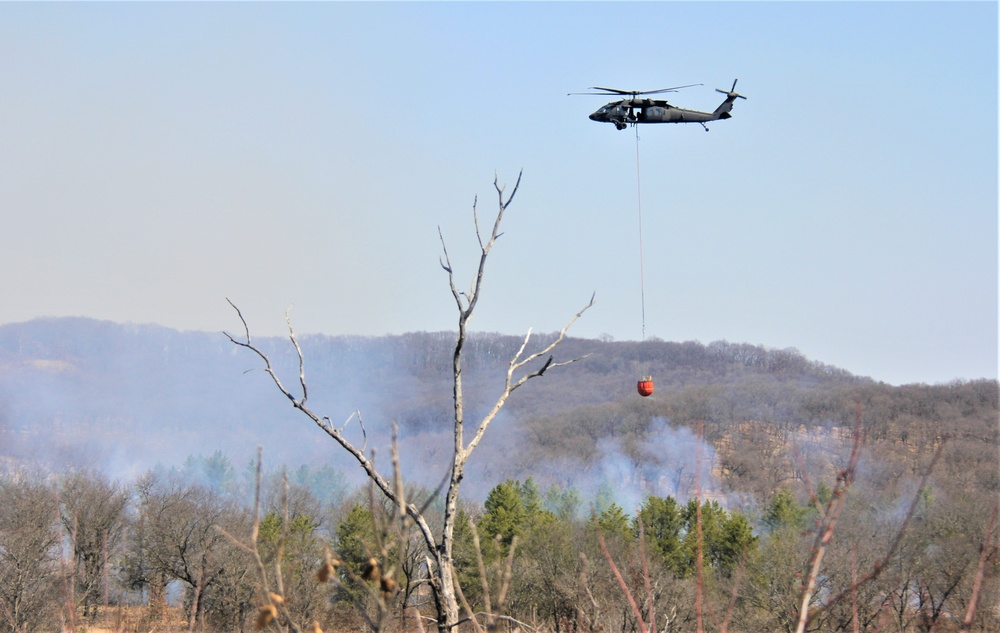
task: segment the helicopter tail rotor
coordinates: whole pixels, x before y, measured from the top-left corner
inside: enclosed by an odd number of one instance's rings
[[[716,91],[726,95],[726,99],[718,106],[712,114],[715,120],[732,118],[730,112],[736,99],[746,99],[746,97],[736,92],[735,87],[738,80],[734,80],[732,87],[727,91],[720,89],[716,89]]]
[[[740,98],[744,100],[748,98],[744,96],[735,92],[735,87],[738,79],[734,79],[732,87],[727,91],[720,89],[714,89],[718,92],[724,94],[728,97],[732,99]]]

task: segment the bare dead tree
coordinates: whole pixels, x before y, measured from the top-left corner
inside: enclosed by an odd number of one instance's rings
[[[92,472],[75,472],[63,477],[59,483],[60,517],[72,554],[67,562],[75,583],[73,591],[82,609],[82,615],[92,622],[96,620],[99,605],[108,605],[108,548],[116,551],[123,539],[126,527],[125,520],[129,493],[126,487],[116,482],[109,481],[99,474]]]
[[[56,630],[60,616],[66,622],[66,613],[60,608],[70,602],[71,594],[62,583],[68,576],[60,548],[63,535],[58,528],[58,501],[53,491],[47,484],[32,481],[0,480],[0,630],[21,633],[42,630]]]
[[[460,485],[467,463],[488,429],[513,392],[532,379],[542,376],[550,369],[567,365],[583,357],[556,362],[552,353],[564,339],[568,330],[582,314],[594,304],[594,297],[565,325],[551,343],[534,352],[527,352],[532,333],[529,329],[520,347],[508,364],[504,386],[489,410],[471,430],[471,439],[466,439],[466,422],[463,396],[462,363],[469,322],[473,315],[482,290],[487,260],[498,238],[504,213],[516,195],[521,179],[520,173],[513,189],[508,196],[496,177],[493,184],[498,198],[498,209],[490,234],[484,235],[480,229],[476,200],[473,204],[473,218],[480,251],[478,266],[469,291],[459,291],[443,235],[439,229],[442,248],[440,263],[447,275],[459,315],[457,335],[453,354],[454,448],[444,495],[444,514],[439,533],[435,533],[421,509],[401,498],[391,480],[383,475],[365,453],[364,444],[360,448],[344,433],[355,418],[361,423],[360,415],[353,415],[340,427],[334,425],[330,418],[315,412],[308,403],[308,391],[303,353],[287,315],[289,337],[299,360],[299,394],[295,394],[283,384],[268,357],[251,339],[249,327],[238,307],[230,301],[243,325],[244,335],[238,338],[226,333],[231,342],[256,354],[264,364],[263,368],[280,392],[298,409],[353,457],[377,489],[393,504],[403,509],[418,530],[428,550],[430,583],[437,613],[437,628],[442,633],[451,631],[459,621],[459,604],[453,574],[453,554],[454,534]]]

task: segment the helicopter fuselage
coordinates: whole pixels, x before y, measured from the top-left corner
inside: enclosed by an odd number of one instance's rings
[[[625,129],[628,125],[656,123],[699,123],[704,126],[705,122],[731,118],[730,110],[736,98],[743,98],[731,90],[727,94],[725,101],[713,112],[706,112],[675,107],[664,100],[641,98],[628,98],[608,103],[588,117],[593,121],[613,123],[620,130]]]
[[[728,119],[731,115],[727,112],[702,112],[698,110],[689,110],[671,105],[665,101],[654,99],[623,99],[619,101],[613,101],[590,115],[590,120],[602,123],[614,123],[618,129],[625,129],[626,125],[638,123],[703,123],[707,121],[716,121],[720,119]]]

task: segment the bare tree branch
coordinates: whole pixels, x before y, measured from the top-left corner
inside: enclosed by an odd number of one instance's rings
[[[1000,515],[1000,501],[994,505],[980,550],[979,560],[967,611],[960,630],[967,631],[971,630],[987,562],[1000,548],[1000,534],[997,530],[998,515]]]
[[[290,316],[291,308],[290,306],[286,312],[286,321],[290,340],[297,354],[299,366],[299,380],[302,391],[302,397],[300,401],[304,406],[308,396],[308,391],[305,378],[304,361],[303,353],[295,335]]]

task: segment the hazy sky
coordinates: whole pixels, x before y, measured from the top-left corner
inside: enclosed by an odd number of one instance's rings
[[[736,77],[741,94],[730,120],[712,124],[639,127],[646,336],[669,340],[728,341],[797,348],[809,358],[894,384],[998,376],[997,2],[761,3],[0,3],[0,324],[65,314],[207,331],[239,328],[226,296],[240,305],[256,334],[281,334],[288,305],[298,332],[369,335],[455,329],[455,308],[439,259],[441,227],[463,288],[471,281],[477,258],[471,210],[476,195],[484,226],[495,213],[494,173],[511,188],[522,168],[523,180],[490,263],[473,329],[509,333],[558,330],[597,291],[597,303],[571,331],[577,336],[642,339],[636,134],[586,119],[607,99],[566,94],[598,85],[641,90],[704,82],[668,97],[676,105],[712,111]]]

